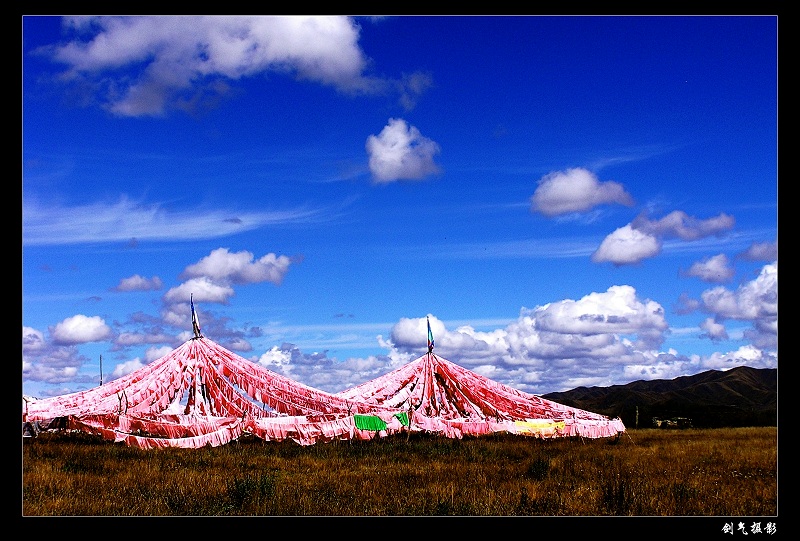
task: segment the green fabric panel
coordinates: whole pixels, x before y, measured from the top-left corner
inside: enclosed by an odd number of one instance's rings
[[[394,415],[400,421],[401,425],[405,426],[409,426],[409,422],[408,415],[406,412],[402,412]]]
[[[354,414],[354,419],[356,427],[361,430],[369,430],[378,431],[385,430],[387,426],[386,422],[376,416]]]

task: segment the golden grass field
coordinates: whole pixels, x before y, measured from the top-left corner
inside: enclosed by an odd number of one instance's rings
[[[403,435],[369,441],[338,441],[305,447],[292,443],[246,439],[215,448],[143,450],[110,443],[82,434],[41,434],[36,438],[26,438],[22,446],[22,517],[61,516],[329,516],[404,516],[695,517],[719,517],[720,529],[728,517],[777,517],[778,503],[777,427],[703,429],[630,429],[618,439],[535,439],[506,434],[457,440],[422,434]]]

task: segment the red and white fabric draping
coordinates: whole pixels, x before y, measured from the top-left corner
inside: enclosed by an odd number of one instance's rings
[[[92,389],[46,399],[25,401],[25,418],[43,429],[67,428],[97,434],[108,440],[144,448],[177,447],[193,448],[222,445],[247,434],[271,441],[291,440],[303,446],[340,439],[371,439],[410,430],[430,432],[453,438],[503,432],[543,438],[579,436],[589,438],[611,437],[626,430],[621,420],[552,402],[496,382],[428,352],[418,359],[380,377],[334,395],[296,382],[239,356],[201,335],[189,340],[165,356],[133,372]],[[379,429],[373,430],[357,426],[355,415],[380,417]]]

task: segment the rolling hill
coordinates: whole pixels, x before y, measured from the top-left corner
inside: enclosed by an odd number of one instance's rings
[[[565,405],[597,412],[613,417],[619,416],[628,428],[645,428],[655,426],[654,419],[689,419],[692,427],[773,426],[777,426],[777,369],[758,369],[742,366],[725,371],[711,370],[691,376],[684,376],[669,380],[638,380],[628,384],[605,387],[579,387],[569,391],[549,393],[541,396]]]

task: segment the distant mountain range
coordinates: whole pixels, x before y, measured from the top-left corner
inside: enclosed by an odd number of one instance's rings
[[[777,426],[777,369],[758,369],[742,366],[725,371],[711,370],[691,376],[684,376],[669,380],[640,380],[624,385],[616,385],[608,387],[579,387],[569,391],[549,393],[541,397],[563,404],[603,414],[612,417],[619,417],[628,428],[646,428],[655,426],[654,419],[665,420],[680,420],[680,426],[690,425],[694,427]]]

